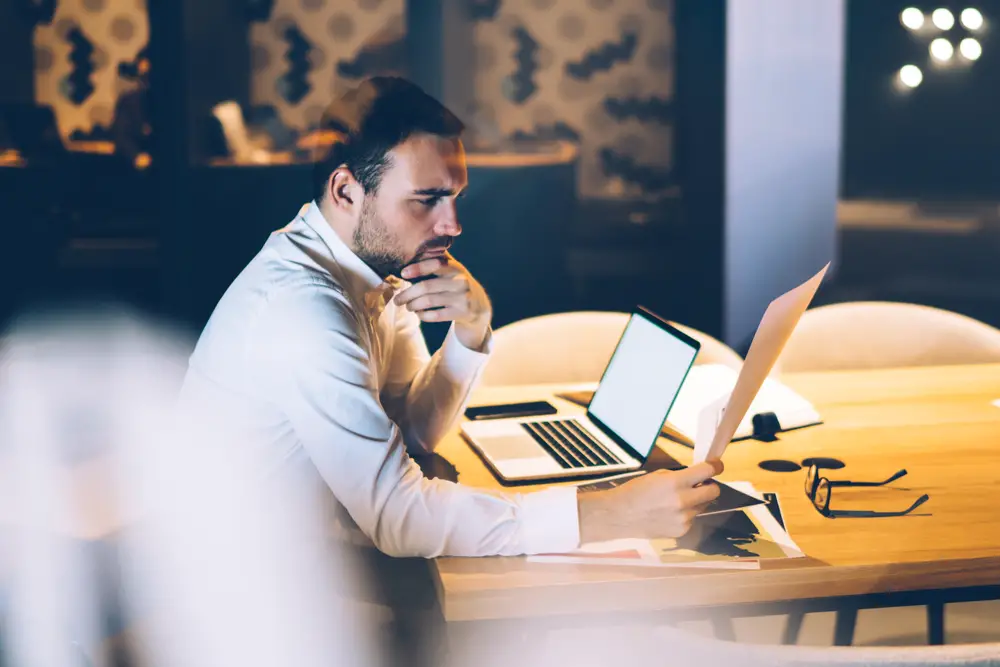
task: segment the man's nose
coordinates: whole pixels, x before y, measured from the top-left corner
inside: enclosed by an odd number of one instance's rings
[[[462,231],[462,227],[458,219],[456,206],[453,200],[449,204],[445,213],[439,220],[435,230],[439,235],[455,237],[460,235]]]

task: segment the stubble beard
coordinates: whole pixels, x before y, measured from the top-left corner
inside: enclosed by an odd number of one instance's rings
[[[408,262],[401,251],[397,242],[378,215],[373,202],[366,197],[362,209],[360,219],[353,236],[356,254],[377,273],[383,278],[392,275],[397,277]]]

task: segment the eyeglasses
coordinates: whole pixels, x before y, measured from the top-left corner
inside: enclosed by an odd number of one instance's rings
[[[929,499],[929,495],[925,494],[920,497],[906,510],[891,512],[859,510],[831,510],[829,506],[833,487],[879,487],[887,485],[906,475],[907,471],[903,468],[884,481],[880,482],[874,482],[832,481],[825,477],[821,477],[819,473],[820,467],[814,464],[808,469],[805,481],[805,492],[819,512],[824,516],[829,518],[844,517],[885,517],[904,516],[912,512]]]

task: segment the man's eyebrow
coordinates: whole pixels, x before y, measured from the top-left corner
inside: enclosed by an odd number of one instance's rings
[[[451,188],[438,187],[436,188],[432,188],[420,189],[413,191],[413,194],[426,196],[447,197],[456,194],[455,190]]]

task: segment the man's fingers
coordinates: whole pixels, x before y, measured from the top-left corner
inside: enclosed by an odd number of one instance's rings
[[[706,505],[719,497],[721,490],[718,484],[704,484],[704,485],[678,491],[678,495],[681,507],[686,508],[694,508],[700,506]]]
[[[430,258],[432,259],[423,260],[407,266],[401,271],[401,277],[405,279],[411,279],[426,275],[430,275],[444,266],[446,260],[442,258]]]
[[[452,307],[459,308],[467,304],[467,296],[463,293],[443,292],[421,296],[411,301],[407,306],[408,309],[415,312],[419,312],[433,308]]]
[[[418,298],[427,295],[437,293],[458,293],[467,292],[469,288],[467,281],[458,280],[453,276],[433,278],[404,289],[394,297],[393,301],[400,306],[404,306]]]
[[[420,277],[437,274],[438,275],[451,274],[459,271],[457,264],[448,254],[442,257],[436,257],[420,261],[409,265],[403,268],[400,275],[403,279],[410,280]]]
[[[396,295],[393,300],[398,306],[403,306],[426,293],[425,283],[419,283],[403,290]]]
[[[456,319],[459,314],[458,308],[450,307],[446,307],[436,310],[424,310],[417,312],[419,319],[425,322],[437,322],[450,321]]]
[[[435,303],[437,295],[423,295],[417,297],[406,303],[406,308],[411,311],[418,312],[429,309],[430,308],[445,305],[440,303]]]
[[[675,483],[677,483],[679,488],[692,487],[705,481],[713,477],[721,472],[721,463],[715,463],[703,462],[672,473]]]

